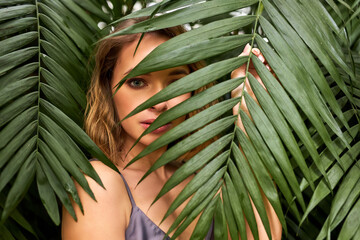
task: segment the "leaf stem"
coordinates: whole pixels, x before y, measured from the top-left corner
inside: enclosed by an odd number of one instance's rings
[[[245,76],[244,83],[244,88],[246,83],[247,80],[249,67],[251,59],[252,54],[252,50],[254,42],[256,35],[256,29],[258,25],[259,18],[263,10],[263,7],[262,0],[259,0],[258,6],[257,9],[256,19],[254,24],[253,35],[251,41],[251,45],[250,52],[248,58]],[[241,104],[243,96],[243,92],[242,90],[240,97],[239,110],[238,108],[239,115],[241,108]],[[232,138],[231,142],[234,142],[235,132],[237,127],[236,124],[232,133]],[[228,154],[227,167],[229,161],[232,148],[231,147]]]
[[[254,24],[253,35],[251,41],[250,48],[250,52],[248,58],[245,74],[244,85],[243,90],[241,93],[240,98],[240,102],[238,112],[240,112],[242,101],[244,89],[245,88],[248,77],[249,69],[252,53],[252,51],[256,35],[256,31],[258,24],[259,18],[263,10],[263,7],[262,0],[260,0],[258,4],[257,10],[255,23]]]
[[[41,48],[41,43],[40,30],[40,26],[39,21],[40,23],[39,13],[39,9],[38,2],[39,1],[35,0],[36,11],[37,23],[38,41],[38,47],[39,51],[38,56],[38,93],[37,112],[38,110],[37,117],[37,130],[36,134],[37,138],[36,143],[36,153],[38,156],[39,152],[39,141],[40,115],[40,100],[41,82],[41,64],[40,66],[41,60],[41,52],[40,54]]]
[[[349,30],[352,30],[350,29],[348,30],[346,26],[344,26],[344,30],[345,34],[346,42],[345,42],[347,50],[349,55],[349,59],[351,66],[353,72],[355,77],[354,79],[356,79],[356,74],[357,76],[356,69],[353,55],[351,51],[351,46],[349,35]],[[358,107],[352,101],[351,100],[350,103],[352,107],[355,112],[355,116],[358,122],[359,123],[360,123]],[[354,97],[354,84],[352,79],[350,75],[349,78],[351,95]],[[351,24],[349,24],[349,28],[351,28]]]

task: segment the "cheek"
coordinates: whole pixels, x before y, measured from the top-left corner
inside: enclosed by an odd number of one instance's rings
[[[186,93],[186,94],[179,96],[170,100],[170,108],[171,108],[177,105],[191,97],[191,93]]]
[[[191,97],[191,93],[187,93],[187,94],[182,95],[175,98],[171,100],[169,101],[171,101],[170,108],[175,106],[186,100]],[[186,120],[186,116],[188,115],[183,115],[185,116],[182,116],[175,120],[175,125],[177,125]]]
[[[119,97],[115,96],[113,100],[114,102],[115,108],[116,108],[119,119],[123,119],[131,110],[131,101],[130,101],[126,98]]]
[[[138,96],[134,96],[134,94],[129,94],[125,91],[121,92],[120,90],[114,97],[113,99],[114,105],[117,111],[119,118],[122,119],[126,116],[139,105],[143,102],[143,99],[142,98]]]
[[[131,117],[127,119],[122,122],[121,121],[121,126],[124,131],[125,129],[125,132],[129,133],[127,134],[134,132],[134,128],[135,130],[134,126],[135,120],[133,117]]]

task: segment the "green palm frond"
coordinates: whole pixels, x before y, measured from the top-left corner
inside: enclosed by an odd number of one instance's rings
[[[36,233],[30,224],[18,210],[14,210],[9,217],[4,223],[0,225],[0,233],[1,239],[10,239],[8,240],[17,239],[26,239],[26,238],[22,232],[22,228],[26,230],[30,233],[37,238],[38,238]],[[3,210],[3,206],[1,203],[0,208],[0,214]],[[5,198],[3,197],[5,196],[1,195],[1,199]]]
[[[360,197],[359,160],[360,56],[360,40],[359,1],[275,0],[214,0],[210,1],[190,0],[166,0],[123,17],[132,11],[136,1],[116,1],[94,0],[90,1],[70,0],[57,1],[43,0],[1,0],[0,5],[0,197],[1,215],[0,236],[26,240],[23,229],[35,236],[35,231],[16,208],[28,191],[36,190],[48,214],[55,224],[59,224],[60,217],[57,198],[76,219],[70,200],[81,206],[74,184],[73,178],[95,199],[83,175],[87,174],[101,185],[101,181],[87,160],[90,155],[98,158],[114,169],[113,165],[81,129],[83,115],[86,104],[85,93],[89,83],[88,60],[96,41],[109,32],[109,27],[124,19],[143,16],[152,17],[115,34],[139,33],[189,23],[201,26],[170,40],[159,46],[119,83],[119,88],[127,78],[150,72],[191,63],[205,59],[209,65],[173,83],[131,112],[129,117],[156,104],[197,89],[217,80],[219,83],[192,97],[161,115],[144,133],[144,135],[174,119],[203,107],[215,100],[221,101],[188,119],[162,136],[136,157],[132,162],[171,142],[176,142],[154,165],[144,177],[156,169],[180,157],[185,153],[217,136],[213,142],[182,165],[162,188],[154,202],[189,176],[195,174],[194,178],[183,190],[167,211],[165,218],[188,198],[192,198],[168,231],[177,236],[199,215],[201,216],[191,239],[203,238],[214,218],[215,236],[219,239],[226,239],[229,233],[232,239],[246,238],[244,215],[255,238],[258,239],[257,228],[251,202],[252,200],[269,235],[270,228],[262,198],[265,194],[278,216],[287,239],[323,239],[330,236],[340,239],[357,239],[360,235],[359,205]],[[229,73],[243,64],[249,65],[251,60],[265,85],[266,91],[248,71],[245,78],[230,79]],[[275,73],[276,77],[253,55],[236,57],[246,43],[259,48]],[[231,108],[245,99],[252,119],[240,111],[247,136],[235,124]],[[229,92],[245,81],[249,81],[260,106],[245,92],[240,98],[228,99]],[[97,25],[101,22],[108,24],[102,31]],[[146,1],[139,1],[144,6]]]
[[[100,5],[92,3],[78,5],[75,1],[62,1],[2,1],[0,12],[0,26],[1,32],[0,50],[1,54],[0,61],[0,114],[1,118],[0,129],[0,191],[6,198],[1,201],[3,208],[1,220],[5,221],[25,195],[32,182],[36,180],[39,195],[51,219],[58,225],[60,221],[59,209],[56,200],[56,196],[69,212],[76,218],[71,202],[71,197],[81,208],[81,205],[72,177],[94,198],[95,198],[85,179],[83,172],[102,185],[101,180],[88,161],[85,154],[91,154],[98,157],[111,166],[116,169],[83,131],[81,127],[84,109],[86,105],[85,90],[88,84],[89,76],[87,72],[88,58],[92,50],[92,44],[97,40],[99,29],[97,25],[97,21],[111,21],[108,16],[99,11]],[[87,11],[94,12],[94,16],[88,14]]]
[[[356,202],[358,198],[357,179],[349,176],[355,176],[358,169],[356,162],[359,153],[357,141],[359,135],[357,86],[359,82],[354,52],[344,52],[341,48],[349,46],[350,37],[338,36],[342,34],[324,5],[317,1],[259,1],[255,6],[253,1],[230,2],[215,1],[201,2],[168,12],[164,11],[161,15],[130,27],[113,35],[149,31],[195,21],[201,22],[204,17],[199,10],[213,9],[206,17],[231,12],[247,6],[253,6],[255,15],[226,18],[209,23],[168,41],[157,48],[149,55],[127,76],[119,82],[118,87],[128,78],[149,72],[187,64],[241,47],[247,42],[258,46],[275,73],[276,79],[259,60],[253,56],[229,59],[214,63],[174,83],[141,105],[127,116],[131,116],[155,104],[196,89],[227,74],[237,67],[251,60],[266,87],[266,92],[249,72],[247,76],[261,107],[257,105],[248,94],[244,94],[252,120],[244,113],[240,112],[248,137],[233,124],[226,123],[227,113],[231,111],[233,104],[221,106],[225,101],[209,108],[209,114],[206,120],[196,115],[184,122],[181,128],[169,131],[134,158],[130,164],[145,155],[201,127],[196,142],[201,143],[209,139],[212,124],[218,124],[219,131],[226,135],[213,143],[212,148],[206,148],[178,170],[160,192],[156,200],[189,175],[196,173],[196,181],[189,184],[173,203],[165,217],[193,193],[204,192],[201,196],[194,197],[188,209],[195,209],[195,204],[201,205],[204,212],[212,212],[213,205],[225,204],[221,207],[232,238],[238,233],[244,237],[242,215],[247,218],[251,229],[256,236],[257,230],[248,196],[244,197],[247,193],[253,200],[268,233],[270,229],[262,201],[259,186],[274,208],[286,232],[286,221],[291,226],[288,237],[295,237],[298,231],[292,224],[302,224],[305,230],[310,228],[304,222],[328,194],[338,192],[328,212],[329,220],[322,223],[322,230],[311,231],[311,235],[318,234],[321,240],[348,216],[352,221],[357,210]],[[180,157],[187,149],[188,142],[195,140],[190,137],[182,140],[168,150],[154,165],[144,177],[157,168]],[[192,110],[185,101],[159,117],[144,135],[175,118]],[[217,190],[212,194],[213,200],[208,196],[212,189],[218,189],[216,181],[210,186],[203,184],[211,177],[222,173],[221,179],[225,180],[220,187],[223,193],[223,200],[214,204]],[[237,39],[232,45],[232,36],[224,36],[247,25],[252,21],[254,32]],[[201,107],[214,101],[208,94],[203,96],[195,96],[186,100],[193,105],[201,103]],[[221,116],[214,114],[218,105],[223,111]],[[182,225],[183,215],[171,229]],[[331,1],[330,5],[336,12],[340,7]],[[138,14],[150,15],[152,11],[144,10]],[[202,77],[202,71],[210,72],[206,79]],[[349,236],[349,230],[343,230],[340,235]],[[219,85],[228,83],[229,88],[232,80],[225,80]],[[344,229],[348,228],[351,220],[347,220]],[[283,214],[284,209],[289,210],[288,217]],[[348,186],[347,179],[352,179],[352,185]],[[347,17],[351,23],[356,17]],[[243,153],[238,150],[238,144],[242,147]],[[272,180],[278,187],[277,191],[272,184]],[[339,208],[345,203],[347,208]],[[214,122],[207,126],[203,127],[208,122]]]

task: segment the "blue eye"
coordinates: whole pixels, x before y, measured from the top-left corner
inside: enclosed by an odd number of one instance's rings
[[[146,86],[146,82],[142,79],[136,78],[132,79],[130,79],[126,82],[130,87],[135,88],[142,88],[142,87]]]

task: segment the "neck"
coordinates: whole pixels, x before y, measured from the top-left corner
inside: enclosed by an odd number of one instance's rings
[[[167,147],[165,146],[139,159],[126,168],[127,169],[133,171],[141,172],[145,173],[156,161],[166,150]],[[123,149],[121,156],[121,160],[118,161],[121,168],[123,168],[135,157],[144,150],[147,146],[140,143],[140,142],[137,144],[129,151],[133,144],[134,143],[125,142],[122,149]],[[158,168],[155,172],[159,173],[164,174],[164,167]]]

